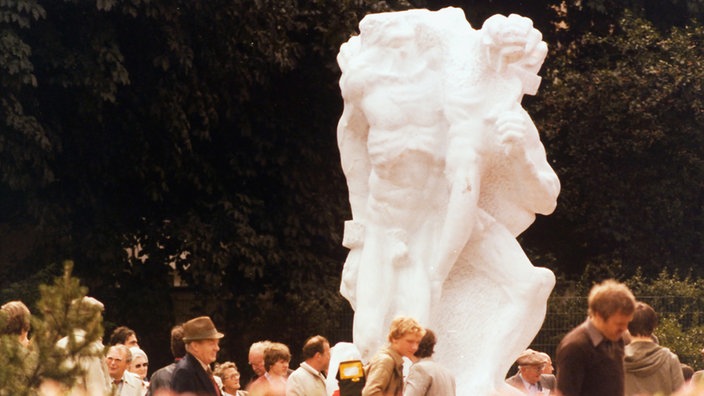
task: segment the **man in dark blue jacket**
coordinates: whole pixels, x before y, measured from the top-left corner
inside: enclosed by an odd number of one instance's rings
[[[219,348],[219,340],[225,335],[217,331],[211,319],[205,315],[190,320],[183,325],[184,334],[183,339],[186,346],[186,356],[177,363],[171,378],[173,391],[177,393],[189,392],[199,396],[220,396],[221,392],[213,377],[210,364],[216,361]]]

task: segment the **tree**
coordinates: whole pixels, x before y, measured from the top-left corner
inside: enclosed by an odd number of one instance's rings
[[[0,78],[0,98],[3,112],[0,149],[13,153],[0,159],[3,174],[0,221],[5,241],[20,234],[24,247],[0,258],[12,264],[7,283],[27,279],[16,272],[32,273],[61,258],[75,259],[75,271],[107,305],[108,326],[128,323],[139,333],[144,345],[166,345],[168,330],[174,321],[170,287],[174,270],[196,295],[201,314],[207,301],[223,303],[206,309],[241,338],[225,340],[225,347],[239,351],[277,321],[291,330],[274,334],[283,341],[306,339],[306,329],[325,331],[337,325],[330,318],[349,308],[336,291],[345,251],[340,245],[342,221],[349,217],[343,178],[336,155],[335,124],[341,111],[335,57],[340,44],[353,34],[361,17],[368,12],[388,10],[389,4],[373,1],[213,1],[203,2],[181,1],[100,0],[96,3],[32,0],[1,3],[2,30],[8,38],[0,48],[6,70]],[[393,2],[393,7],[409,7],[405,2]]]
[[[588,262],[620,262],[632,270],[641,265],[646,274],[655,275],[660,267],[688,268],[704,258],[700,241],[702,237],[702,201],[701,188],[704,178],[701,99],[702,95],[702,70],[700,66],[704,54],[696,43],[702,38],[702,27],[696,24],[663,34],[650,23],[627,12],[620,21],[616,32],[604,35],[586,34],[572,45],[556,54],[550,64],[540,98],[535,104],[535,117],[540,129],[544,131],[548,154],[564,184],[556,214],[544,220],[544,230],[552,229],[550,236],[557,250],[553,252],[562,270],[577,272]]]

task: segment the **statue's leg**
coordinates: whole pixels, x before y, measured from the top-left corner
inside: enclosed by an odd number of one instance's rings
[[[429,324],[431,305],[431,294],[430,281],[426,270],[422,267],[422,263],[414,262],[410,265],[398,269],[397,282],[397,291],[394,297],[394,312],[391,316],[393,317],[401,315],[416,318],[424,327]]]
[[[393,308],[394,312],[393,316],[403,315],[412,317],[416,319],[425,327],[429,324],[431,308],[431,277],[427,265],[426,254],[429,247],[428,243],[423,241],[425,236],[422,229],[413,234],[409,242],[409,250],[408,257],[404,265],[396,267],[397,279],[397,291],[395,295],[394,304]]]
[[[481,213],[485,238],[483,244],[487,255],[486,264],[479,267],[478,271],[484,271],[500,286],[506,297],[508,305],[515,306],[520,324],[515,320],[507,322],[507,332],[520,329],[509,341],[507,349],[518,350],[516,356],[528,346],[540,329],[545,318],[548,298],[555,284],[554,274],[549,269],[533,266],[521,247],[509,230],[485,213]]]
[[[393,266],[390,261],[386,248],[387,240],[385,230],[375,225],[369,225],[366,230],[365,241],[361,258],[359,262],[359,268],[356,289],[356,305],[353,328],[353,339],[364,360],[369,360],[384,343],[386,338],[385,329],[389,326],[385,322],[391,303],[392,297],[396,289],[396,282]]]
[[[458,394],[491,394],[502,385],[508,370],[518,356],[533,340],[544,320],[547,300],[555,281],[553,274],[549,270],[533,267],[517,242],[507,229],[496,222],[482,222],[466,247],[445,283],[441,304],[433,318],[433,324],[439,331],[436,359],[448,367],[456,367]]]

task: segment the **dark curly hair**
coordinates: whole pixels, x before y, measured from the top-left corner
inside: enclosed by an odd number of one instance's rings
[[[425,329],[425,334],[421,340],[418,348],[414,355],[419,358],[424,358],[431,357],[434,352],[434,347],[437,341],[436,337],[433,331],[429,329]]]

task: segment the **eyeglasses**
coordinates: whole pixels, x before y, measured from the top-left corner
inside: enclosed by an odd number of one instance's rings
[[[146,363],[136,364],[135,363],[135,368],[138,369],[143,368],[141,367],[147,368],[148,366],[148,362],[144,362]]]
[[[238,373],[236,373],[226,377],[221,378],[224,380],[235,379],[240,378],[240,374]]]

